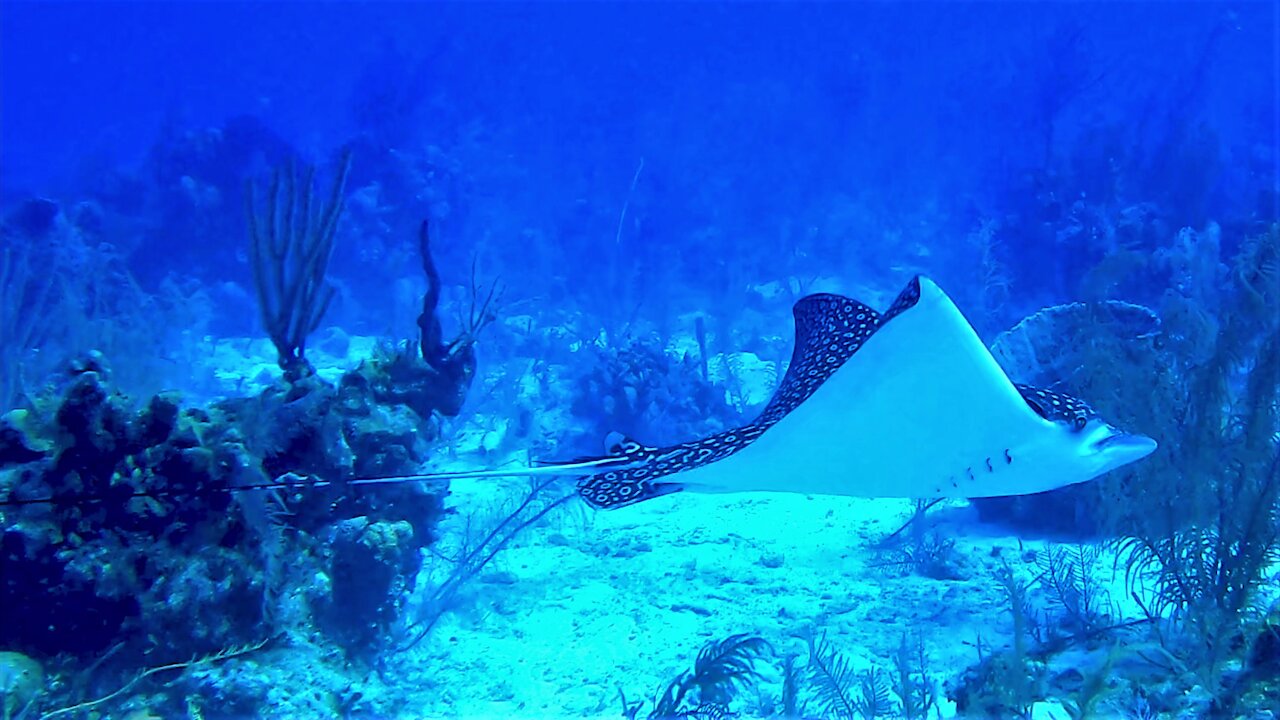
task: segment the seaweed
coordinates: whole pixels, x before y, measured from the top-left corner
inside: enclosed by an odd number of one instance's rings
[[[1032,660],[1032,642],[1040,638],[1040,627],[1027,595],[1035,580],[1026,579],[1004,560],[994,574],[995,584],[1010,613],[1012,635],[1009,647],[993,653],[979,635],[977,646],[979,662],[965,671],[949,689],[949,695],[955,702],[959,711],[987,717],[1016,718],[1029,718],[1036,699],[1042,695],[1043,665]]]
[[[890,682],[885,673],[876,666],[872,666],[863,671],[859,679],[859,694],[854,706],[864,720],[875,720],[879,718],[888,718],[894,714],[895,709],[891,696],[891,687]]]

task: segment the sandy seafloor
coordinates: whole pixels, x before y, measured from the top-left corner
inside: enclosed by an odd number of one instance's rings
[[[383,667],[359,680],[363,695],[403,709],[399,717],[519,718],[620,717],[620,688],[630,700],[650,701],[680,672],[687,671],[703,644],[740,632],[764,636],[778,651],[759,690],[776,698],[779,694],[781,657],[792,653],[805,660],[804,632],[821,633],[860,670],[874,663],[886,672],[903,636],[924,638],[930,677],[941,685],[978,662],[978,641],[987,649],[1008,647],[1012,635],[1011,615],[994,574],[1006,562],[1025,580],[1040,573],[1034,558],[1053,543],[1045,538],[1021,539],[1011,529],[980,523],[967,503],[957,500],[931,510],[932,527],[955,542],[957,580],[936,580],[885,567],[874,545],[910,518],[911,501],[779,494],[704,495],[680,493],[622,509],[598,512],[576,502],[532,528],[496,558],[421,645],[407,652],[385,657]],[[262,684],[276,711],[322,716],[352,676],[331,656],[319,664],[306,647],[293,646],[259,655],[257,673],[226,672]],[[501,464],[526,455],[499,431],[503,421],[478,414],[445,430],[452,440],[432,469],[458,469]],[[276,374],[269,343],[249,340],[216,343],[206,359],[226,393],[253,393]],[[455,481],[448,504],[455,510],[441,525],[441,546],[448,546],[470,513],[484,513],[524,494],[526,480]],[[331,380],[369,354],[373,341],[354,337],[344,358],[313,352],[320,374]],[[1099,578],[1123,617],[1139,616],[1108,556],[1097,563],[1107,571]],[[1049,672],[1091,672],[1103,664],[1103,653],[1070,653],[1051,664]],[[1068,718],[1061,704],[1046,701],[1035,708],[1036,718]],[[755,697],[746,693],[733,708],[742,717],[754,717]],[[1046,607],[1043,591],[1034,585],[1029,593],[1033,607]],[[939,716],[955,716],[955,705],[943,700]],[[428,556],[422,582],[433,566]]]
[[[680,672],[690,669],[697,650],[706,642],[741,632],[763,635],[781,654],[805,654],[800,634],[812,628],[822,633],[858,667],[875,663],[885,670],[904,633],[923,635],[935,679],[942,681],[977,661],[977,638],[987,646],[1004,647],[1011,633],[1010,613],[992,576],[1004,556],[1016,567],[1044,542],[1023,542],[998,530],[969,523],[970,511],[961,505],[939,513],[956,543],[961,580],[938,581],[879,567],[873,543],[899,527],[911,510],[907,501],[772,494],[704,495],[682,493],[628,508],[562,520],[555,529],[536,531],[498,560],[486,580],[495,585],[491,598],[481,590],[474,613],[447,618],[418,667],[422,682],[438,686],[443,693],[426,712],[475,717],[618,716],[620,685],[631,699],[652,697]],[[780,679],[762,688],[777,697]],[[736,707],[749,718],[751,707]]]
[[[976,652],[962,641],[974,638],[980,625],[1001,625],[999,601],[980,584],[927,582],[870,568],[866,544],[894,528],[892,519],[908,509],[906,503],[777,495],[705,496],[682,494],[622,510],[594,514],[540,538],[532,536],[498,562],[498,570],[518,582],[503,589],[479,618],[451,618],[436,637],[434,662],[424,665],[437,682],[452,675],[459,682],[474,667],[484,667],[490,679],[483,691],[442,700],[459,715],[611,715],[619,710],[619,684],[631,698],[650,696],[691,665],[695,653],[705,642],[743,631],[762,635],[782,651],[803,652],[803,642],[788,636],[816,626],[860,665],[895,649],[905,629],[948,640],[932,650],[939,669],[972,663]]]

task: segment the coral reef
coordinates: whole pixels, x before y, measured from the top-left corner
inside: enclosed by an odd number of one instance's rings
[[[431,415],[431,398],[453,397],[455,388],[437,388],[435,395],[380,397],[376,388],[387,388],[384,363],[375,358],[331,387],[314,376],[276,385],[256,397],[226,400],[203,409],[184,407],[176,394],[157,394],[139,408],[115,388],[105,359],[94,353],[74,362],[39,395],[32,410],[11,412],[0,421],[0,494],[9,504],[0,510],[0,605],[22,622],[0,623],[0,645],[38,658],[113,658],[112,667],[142,664],[141,658],[212,656],[313,624],[353,658],[369,659],[383,645],[404,593],[412,584],[443,509],[444,488],[402,485],[353,489],[341,482],[360,473],[405,473],[417,468],[436,433]],[[276,486],[276,475],[288,475],[299,482]],[[330,482],[312,486],[307,474]]]
[[[458,415],[474,375],[476,334],[491,320],[492,291],[452,343],[442,343],[435,315],[439,286],[423,229],[423,262],[433,285],[423,303],[423,338],[420,344],[386,345],[331,384],[314,373],[303,353],[332,295],[324,274],[342,201],[346,156],[327,205],[313,213],[310,171],[300,188],[292,169],[276,174],[263,215],[257,218],[248,192],[253,258],[262,312],[285,376],[258,393],[187,408],[176,393],[155,394],[139,407],[115,384],[106,356],[96,352],[80,355],[38,392],[27,393],[29,406],[0,418],[0,570],[0,604],[24,621],[0,625],[0,645],[42,659],[94,664],[96,688],[134,673],[94,699],[40,687],[40,707],[63,703],[47,715],[82,712],[124,699],[138,682],[159,672],[204,667],[250,654],[281,633],[302,642],[316,631],[349,658],[371,664],[386,645],[422,563],[423,549],[435,541],[447,487],[410,484],[352,486],[348,479],[411,473],[420,467],[439,434],[437,416]],[[229,703],[249,715],[264,698],[247,690]],[[486,557],[467,566],[482,567],[498,550],[485,547]]]
[[[19,209],[0,223],[0,411],[30,407],[33,395],[60,364],[92,348],[113,361],[115,383],[137,395],[149,395],[181,379],[184,388],[199,384],[190,370],[199,351],[198,344],[213,315],[209,293],[199,285],[169,277],[149,292],[141,288],[122,250],[103,238],[96,205],[88,201],[73,205],[61,205],[40,198],[28,202],[39,206],[40,223],[31,220],[32,211]]]
[[[329,632],[341,646],[359,653],[370,653],[363,658],[367,661],[375,660],[371,653],[381,646],[381,638],[385,637],[402,599],[411,587],[421,563],[419,544],[414,542],[414,529],[407,521],[371,521],[365,517],[355,517],[331,526],[325,552],[329,557],[328,572],[333,591],[320,603],[317,614],[318,626]]]
[[[49,397],[48,414],[39,420],[6,417],[7,434],[23,434],[22,446],[41,457],[6,466],[4,484],[8,499],[48,501],[4,511],[3,604],[26,619],[3,628],[5,645],[47,656],[57,653],[95,654],[126,637],[147,638],[162,651],[184,653],[255,640],[264,605],[262,579],[236,548],[249,530],[237,514],[227,512],[233,501],[227,492],[248,462],[243,444],[202,410],[180,410],[173,396],[155,396],[141,411],[133,411],[127,399],[114,390],[100,356],[77,362],[61,380],[61,391]]]
[[[0,214],[0,708],[0,717],[582,717],[606,714],[619,680],[652,693],[622,705],[628,717],[947,718],[954,712],[981,717],[1269,717],[1280,704],[1280,618],[1277,614],[1277,283],[1275,106],[1256,81],[1272,57],[1269,7],[1044,4],[1010,13],[1002,3],[937,14],[863,6],[811,8],[669,6],[659,13],[601,6],[331,6],[265,14],[236,4],[118,13],[17,2],[5,45],[14,134],[5,145]],[[992,347],[1016,379],[1081,395],[1120,425],[1158,437],[1162,449],[1140,466],[1046,496],[940,504],[819,497],[685,495],[622,515],[572,515],[573,481],[352,484],[355,479],[595,453],[606,429],[660,445],[712,433],[760,410],[786,367],[790,304],[808,292],[839,292],[882,307],[882,289],[917,271],[939,279],[983,337],[1046,304]],[[177,47],[190,56],[165,87],[132,81]],[[318,185],[302,161],[338,147],[354,154]],[[498,290],[476,283],[475,255],[507,281],[497,322]],[[942,54],[917,52],[923,38],[947,36]]]
[[[627,339],[622,344],[590,345],[594,359],[579,381],[572,400],[572,413],[583,418],[589,418],[595,426],[627,433],[650,443],[666,443],[679,442],[723,429],[737,416],[726,401],[724,392],[702,376],[698,361],[691,357],[676,358],[669,354],[655,335]]]

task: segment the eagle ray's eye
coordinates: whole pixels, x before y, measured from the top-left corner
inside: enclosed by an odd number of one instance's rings
[[[1030,408],[1039,416],[1043,419],[1049,419],[1045,409],[1036,400],[1029,398],[1025,399]]]

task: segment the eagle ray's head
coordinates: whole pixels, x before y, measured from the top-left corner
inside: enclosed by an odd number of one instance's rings
[[[1047,432],[1038,434],[1036,441],[1024,449],[1024,455],[1038,467],[1034,493],[1088,481],[1116,469],[1145,458],[1158,448],[1157,442],[1149,437],[1120,430],[1104,420],[1084,402],[1064,394],[1023,386],[1017,386],[1029,406],[1046,426]]]

